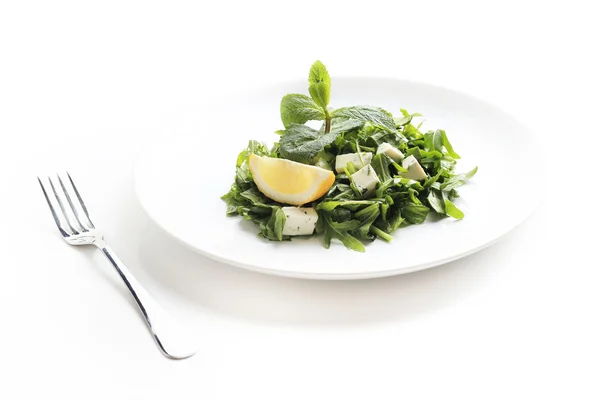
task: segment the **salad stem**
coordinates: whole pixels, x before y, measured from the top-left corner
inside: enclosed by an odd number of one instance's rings
[[[329,133],[331,128],[331,117],[330,119],[328,115],[325,121],[325,132],[323,133]]]

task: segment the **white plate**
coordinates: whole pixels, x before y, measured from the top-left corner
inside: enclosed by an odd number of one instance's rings
[[[299,238],[283,243],[270,242],[256,237],[258,230],[251,222],[225,215],[225,205],[219,197],[227,192],[233,180],[236,156],[250,139],[272,142],[278,138],[272,133],[281,127],[279,116],[279,102],[282,95],[295,92],[307,93],[305,81],[284,83],[254,91],[226,105],[214,105],[174,122],[175,128],[195,134],[155,144],[141,154],[135,167],[135,186],[140,203],[149,216],[168,233],[204,255],[229,264],[265,273],[311,279],[362,279],[400,274],[428,268],[466,256],[491,244],[525,220],[537,206],[541,198],[541,186],[535,177],[536,157],[535,137],[523,125],[497,108],[464,94],[431,85],[384,78],[333,78],[331,103],[333,107],[361,104],[378,105],[397,114],[401,106],[412,112],[421,112],[426,118],[424,129],[445,128],[455,149],[462,157],[457,166],[459,172],[466,172],[477,164],[479,171],[473,180],[459,189],[461,197],[456,204],[466,215],[460,222],[449,219],[406,227],[396,231],[394,241],[389,244],[379,240],[367,245],[363,254],[348,250],[340,243],[333,243],[329,250],[322,248],[319,238]]]

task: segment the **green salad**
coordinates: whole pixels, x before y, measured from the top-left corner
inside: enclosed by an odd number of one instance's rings
[[[324,248],[329,248],[333,238],[337,239],[349,249],[365,252],[364,244],[379,239],[389,242],[393,239],[392,232],[405,226],[424,223],[429,214],[461,220],[465,214],[452,202],[460,196],[456,190],[476,174],[477,168],[465,173],[455,173],[455,166],[460,156],[453,148],[445,131],[440,129],[422,132],[421,114],[400,109],[400,114],[396,116],[380,107],[363,105],[335,108],[329,107],[331,82],[327,69],[319,60],[309,69],[308,94],[288,94],[282,97],[280,107],[283,129],[276,131],[280,139],[271,147],[253,140],[237,156],[234,181],[229,192],[222,196],[227,205],[227,216],[240,216],[257,224],[260,231],[259,236],[274,241],[287,241],[298,235],[321,235]],[[311,185],[310,178],[315,180],[315,191],[305,204],[302,190]],[[318,130],[306,124],[310,121],[322,121]],[[287,194],[295,190],[299,192],[291,197]],[[273,194],[281,192],[281,198]]]

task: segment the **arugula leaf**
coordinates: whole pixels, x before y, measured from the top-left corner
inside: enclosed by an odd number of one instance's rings
[[[439,152],[441,157],[443,145],[443,139],[440,129],[435,131],[430,131],[425,133],[423,137],[425,150],[430,151],[435,151]]]
[[[281,119],[283,124],[286,128],[292,123],[303,124],[310,120],[325,120],[326,117],[325,112],[315,101],[308,96],[301,94],[288,94],[282,98],[280,106]]]
[[[453,176],[449,179],[440,185],[440,189],[447,191],[452,190],[465,184],[467,180],[471,179],[475,175],[478,170],[478,167],[475,168],[468,172],[464,174],[458,174]]]
[[[369,234],[370,228],[374,221],[379,217],[380,213],[380,209],[379,204],[373,204],[355,213],[354,217],[360,220],[361,224],[357,230],[358,236],[363,239],[375,239]]]
[[[430,205],[437,213],[442,215],[446,215],[446,211],[444,199],[443,200],[442,193],[438,190],[432,189],[427,197],[427,199]]]
[[[371,164],[378,176],[381,182],[389,181],[392,177],[390,173],[390,169],[389,166],[394,163],[392,159],[384,153],[374,155],[376,156],[372,158]]]
[[[274,217],[269,221],[268,225],[273,231],[277,239],[277,240],[281,241],[283,237],[283,228],[285,224],[286,220],[286,216],[281,208],[277,207],[278,208],[274,208]]]
[[[392,210],[391,215],[387,217],[385,221],[381,220],[376,221],[374,225],[381,229],[386,233],[390,233],[396,230],[405,221],[401,214],[400,209],[396,208]]]
[[[464,217],[464,213],[453,204],[450,200],[446,199],[447,200],[444,200],[446,212],[447,215],[458,220],[462,219]]]
[[[402,207],[402,213],[407,221],[414,224],[420,224],[424,222],[430,210],[429,208],[423,205],[413,204],[409,204]]]
[[[250,154],[253,154],[262,156],[270,154],[266,148],[265,148],[263,144],[255,140],[250,140],[248,144],[247,148],[240,152],[237,158],[236,163],[236,167],[241,167],[243,163],[247,161]]]
[[[412,116],[408,115],[410,116],[399,117],[395,117],[393,118],[395,123],[398,127],[401,127],[410,123],[412,119]]]
[[[332,118],[337,118],[356,119],[370,122],[375,125],[384,127],[390,130],[395,130],[396,125],[390,113],[379,107],[369,106],[355,106],[351,107],[345,107],[334,110],[331,114]]]
[[[360,221],[351,220],[355,222],[351,222],[337,223],[332,220],[330,215],[326,214],[325,213],[324,217],[328,227],[326,228],[330,231],[330,235],[340,240],[347,248],[360,252],[365,252],[365,249],[362,243],[347,231],[357,229],[360,224]]]
[[[443,146],[445,147],[451,157],[455,159],[460,159],[461,157],[454,150],[448,139],[445,131],[443,130],[436,131],[441,133]]]
[[[308,164],[320,152],[329,144],[335,141],[338,133],[328,133],[322,134],[308,126],[292,123],[288,127],[281,137],[279,151],[283,157],[290,160]]]
[[[410,114],[406,109],[401,108],[400,110],[403,116],[406,117],[419,117],[423,115],[420,113],[414,113]]]
[[[240,193],[240,196],[244,198],[250,202],[252,204],[256,206],[261,206],[266,204],[269,200],[256,188],[254,187]]]

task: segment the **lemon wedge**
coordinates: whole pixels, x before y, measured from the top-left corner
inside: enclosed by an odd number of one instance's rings
[[[333,172],[322,168],[304,164],[284,159],[264,157],[250,154],[249,159],[249,166],[258,189],[266,196],[278,202],[293,205],[302,205],[320,198],[331,188],[335,179]]]

